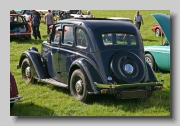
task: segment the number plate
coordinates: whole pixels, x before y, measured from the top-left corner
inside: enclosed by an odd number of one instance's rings
[[[142,98],[147,97],[147,91],[145,90],[136,90],[134,91],[122,91],[117,97],[124,99],[137,98]]]

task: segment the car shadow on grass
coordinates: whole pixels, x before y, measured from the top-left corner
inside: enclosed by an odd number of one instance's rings
[[[40,106],[35,104],[31,102],[27,102],[27,103],[22,102],[20,103],[15,103],[13,108],[11,109],[10,110],[10,116],[45,116],[49,115],[52,116],[50,115],[54,116],[54,112],[51,110],[45,107]]]
[[[37,83],[33,85],[44,86],[46,86],[52,90],[52,91],[55,90],[58,92],[64,93],[66,95],[70,95],[70,90],[66,88],[56,86],[51,84],[45,83],[38,81],[39,82],[35,82]]]

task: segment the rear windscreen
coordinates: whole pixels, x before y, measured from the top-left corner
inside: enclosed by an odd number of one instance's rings
[[[137,43],[134,35],[133,34],[121,33],[103,33],[102,36],[102,40],[105,46],[112,45],[128,45],[133,46],[137,45]]]

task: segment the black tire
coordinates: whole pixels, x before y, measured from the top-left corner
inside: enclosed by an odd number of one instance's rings
[[[143,62],[138,56],[133,53],[129,52],[120,52],[113,56],[113,57],[110,63],[110,69],[111,75],[117,83],[133,83],[140,82],[144,79],[145,73],[145,66]]]
[[[71,77],[70,82],[70,91],[72,96],[76,99],[83,102],[88,102],[86,101],[90,100],[90,97],[87,90],[87,86],[89,83],[88,78],[86,78],[84,72],[83,74],[82,70],[78,69],[74,71]]]
[[[27,37],[25,37],[25,41],[26,40],[30,41],[31,39],[31,35]]]
[[[29,58],[25,58],[22,63],[21,68],[22,77],[25,81],[27,83],[32,83],[33,84],[37,82],[37,78],[36,80],[32,75],[31,70],[32,72],[32,68],[30,67],[30,63],[28,59]]]
[[[14,105],[14,103],[10,103],[10,109],[12,109]]]
[[[158,27],[155,31],[155,36],[157,37],[161,36],[161,33],[159,28]]]
[[[145,53],[145,59],[152,69],[155,71],[155,63],[154,59],[151,54],[147,53],[146,55]]]

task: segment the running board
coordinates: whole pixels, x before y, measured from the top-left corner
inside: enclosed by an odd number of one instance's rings
[[[68,85],[57,81],[57,80],[50,78],[46,79],[40,79],[41,82],[47,83],[57,86],[67,88],[68,86]]]

